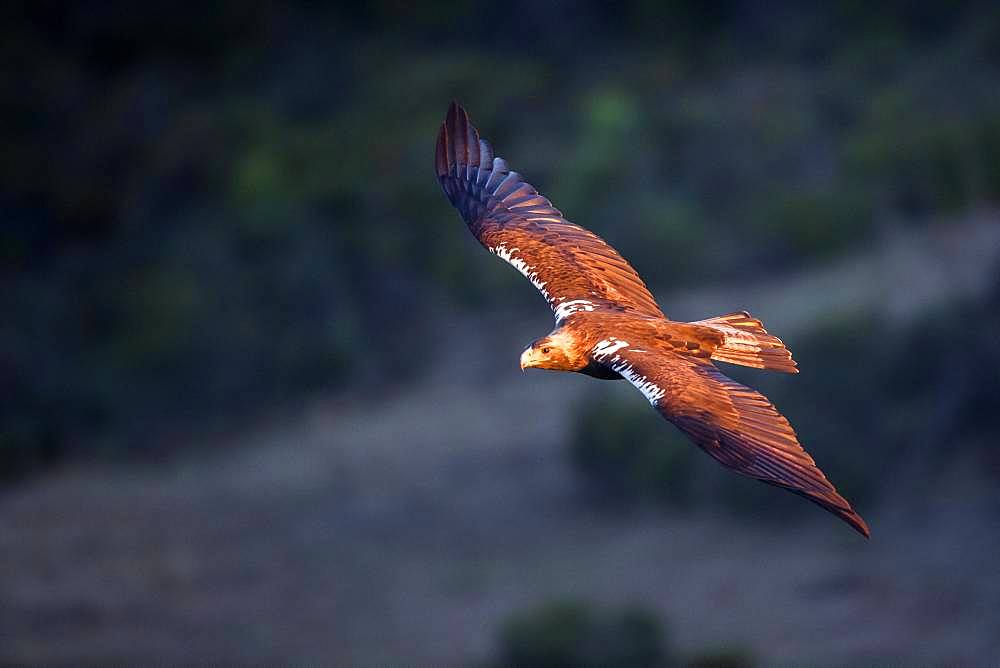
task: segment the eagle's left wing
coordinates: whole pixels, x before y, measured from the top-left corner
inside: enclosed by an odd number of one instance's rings
[[[438,137],[435,163],[437,175],[444,191],[482,245],[511,264],[540,290],[559,321],[575,311],[611,310],[664,318],[655,300],[631,265],[600,237],[566,220],[554,206],[508,166],[502,158],[495,157],[489,143],[481,139],[464,109],[452,102]]]
[[[839,517],[867,537],[870,532],[865,522],[838,492],[800,444],[792,427],[765,396],[726,377],[710,361],[690,355],[657,350],[657,343],[623,334],[621,339],[610,337],[598,343],[591,352],[594,359],[631,382],[663,416],[684,432],[692,441],[725,466],[743,475],[785,488],[814,502]]]

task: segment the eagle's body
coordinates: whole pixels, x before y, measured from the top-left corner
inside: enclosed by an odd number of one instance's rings
[[[480,138],[463,108],[453,103],[438,137],[435,168],[442,187],[478,240],[491,252],[510,263],[539,289],[555,314],[556,326],[550,334],[535,341],[521,355],[521,367],[577,372],[601,379],[625,379],[635,386],[660,413],[718,461],[740,473],[800,494],[842,518],[864,536],[870,535],[866,523],[837,492],[799,443],[790,424],[763,395],[724,376],[713,363],[719,361],[796,374],[797,368],[787,348],[748,313],[740,312],[691,323],[674,322],[665,316],[637,273],[612,247],[591,232],[566,220],[552,204],[494,154],[489,144]]]

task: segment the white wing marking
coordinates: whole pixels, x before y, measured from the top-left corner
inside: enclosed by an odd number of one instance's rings
[[[610,367],[632,383],[647,399],[654,407],[665,395],[665,390],[645,376],[638,373],[629,362],[618,355],[617,351],[627,347],[629,342],[610,337],[595,345],[591,352],[599,362],[604,362],[609,356],[613,355],[610,360]],[[645,352],[643,349],[638,352]]]
[[[517,253],[521,250],[517,247],[509,248],[504,242],[494,247],[489,247],[490,252],[505,260],[524,276],[538,289],[549,304],[558,301],[559,305],[554,308],[556,323],[560,322],[570,315],[580,311],[593,311],[597,308],[593,301],[582,299],[566,301],[564,296],[555,301],[545,288],[546,282],[539,280],[538,273],[533,266],[528,265]]]
[[[607,356],[615,353],[619,350],[629,345],[627,341],[621,340],[614,337],[610,337],[599,342],[593,347],[592,352],[594,355],[602,359]]]
[[[556,321],[558,322],[564,319],[573,313],[580,311],[593,311],[596,309],[592,301],[580,299],[562,302],[555,310]]]

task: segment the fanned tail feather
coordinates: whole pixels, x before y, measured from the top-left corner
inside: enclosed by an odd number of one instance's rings
[[[723,343],[714,350],[711,357],[715,360],[749,367],[789,373],[798,373],[797,365],[790,352],[779,338],[768,333],[761,321],[742,311],[694,322],[693,324],[711,327],[724,335]]]

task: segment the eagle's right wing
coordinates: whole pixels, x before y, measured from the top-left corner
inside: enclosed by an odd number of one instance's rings
[[[439,133],[436,150],[436,173],[444,191],[482,245],[511,264],[540,290],[554,312],[557,322],[577,311],[612,310],[664,318],[656,302],[637,273],[614,249],[595,234],[566,220],[558,210],[515,172],[511,171],[503,159],[494,156],[489,143],[481,139],[464,109],[453,102]]]
[[[623,333],[622,338],[609,337],[596,345],[592,352],[594,359],[631,382],[665,418],[682,430],[692,441],[725,466],[743,475],[787,489],[812,501],[839,517],[864,536],[869,537],[869,530],[865,522],[836,490],[800,444],[791,425],[763,395],[726,377],[709,361],[692,356],[658,350],[654,341],[646,343]]]

